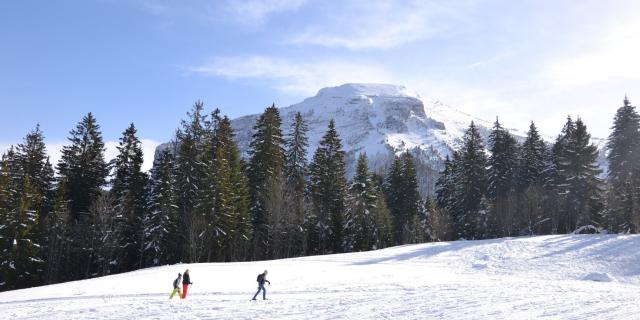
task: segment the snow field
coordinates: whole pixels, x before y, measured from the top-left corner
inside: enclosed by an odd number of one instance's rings
[[[460,241],[409,245],[374,251],[258,262],[190,264],[159,267],[94,279],[0,293],[0,318],[13,319],[434,319],[582,319],[592,317],[623,319],[638,319],[640,314],[640,235],[562,235],[473,241]],[[168,299],[174,278],[188,268],[194,283],[186,300]],[[249,301],[257,287],[255,277],[267,268],[272,286],[267,286],[267,301]]]

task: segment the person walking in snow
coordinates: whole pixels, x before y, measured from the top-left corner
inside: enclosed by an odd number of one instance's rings
[[[193,284],[190,280],[189,269],[185,270],[182,281],[183,289],[182,299],[185,299],[187,295],[189,285]]]
[[[178,273],[178,277],[174,280],[173,285],[173,290],[170,296],[170,299],[172,299],[175,294],[178,293],[181,298],[182,296],[182,292],[180,286],[182,278],[182,274],[180,273]]]
[[[268,271],[266,270],[261,274],[259,274],[257,278],[258,286],[258,290],[255,294],[252,300],[256,300],[257,295],[262,291],[263,295],[263,300],[267,300],[266,297],[266,290],[264,286],[265,282],[269,283],[270,286],[270,281],[266,279],[266,278]]]

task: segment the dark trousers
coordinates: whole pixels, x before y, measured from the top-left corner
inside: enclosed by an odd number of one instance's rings
[[[255,294],[253,298],[254,301],[262,289],[263,296],[263,300],[266,299],[266,290],[264,286],[264,284],[260,284],[258,288],[258,290]]]

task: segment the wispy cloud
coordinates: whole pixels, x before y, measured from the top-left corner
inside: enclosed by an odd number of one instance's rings
[[[558,86],[583,86],[615,80],[632,79],[640,79],[640,31],[640,22],[634,19],[633,21],[622,22],[614,26],[600,39],[595,39],[592,45],[577,55],[563,56],[551,60],[543,71],[545,76]]]
[[[245,79],[264,80],[279,91],[286,94],[303,95],[315,94],[319,88],[350,82],[385,82],[390,80],[391,76],[384,68],[372,63],[357,62],[344,60],[323,60],[315,62],[300,62],[262,56],[250,56],[248,57],[229,57],[215,58],[211,62],[201,66],[187,68],[189,71],[203,75],[223,77],[231,79]]]
[[[237,21],[245,23],[264,23],[271,15],[283,12],[296,10],[308,2],[307,0],[251,0],[245,1],[231,0],[226,5],[226,10],[234,16]]]
[[[461,15],[474,1],[460,1],[453,4],[444,2],[424,0],[405,1],[395,0],[376,0],[372,1],[345,1],[340,5],[328,10],[322,17],[322,23],[309,26],[299,34],[293,34],[288,41],[295,44],[309,44],[334,48],[341,47],[354,50],[361,49],[387,49],[431,37],[449,30],[462,22],[458,19]]]

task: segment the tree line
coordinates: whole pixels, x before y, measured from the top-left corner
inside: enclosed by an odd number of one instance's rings
[[[104,157],[105,147],[98,122],[89,112],[69,134],[68,145],[63,147],[61,160],[54,167],[48,160],[43,132],[37,127],[26,135],[23,142],[9,149],[0,160],[0,291],[120,273],[147,267],[178,263],[247,261],[377,249],[400,244],[459,239],[480,239],[508,236],[589,231],[637,232],[640,227],[640,158],[640,117],[625,97],[624,106],[618,110],[607,146],[609,165],[607,181],[602,179],[596,161],[597,151],[583,122],[569,118],[554,145],[546,144],[532,124],[522,144],[496,121],[486,147],[476,126],[472,123],[439,177],[434,198],[419,195],[416,173],[417,160],[408,152],[397,154],[385,172],[371,172],[365,152],[359,154],[354,176],[347,180],[344,148],[333,120],[315,151],[309,158],[308,126],[299,113],[289,128],[283,128],[280,113],[275,106],[268,107],[256,122],[248,153],[243,157],[235,141],[231,121],[217,109],[207,113],[202,102],[195,103],[179,127],[169,147],[157,153],[151,171],[142,172],[143,154],[136,128],[132,123],[120,137],[117,157],[108,163]]]
[[[608,172],[605,179],[598,165],[598,149],[592,142],[586,126],[580,118],[574,120],[569,116],[553,144],[546,143],[537,131],[535,124],[531,124],[522,144],[496,120],[485,147],[476,126],[472,123],[462,139],[461,147],[446,159],[444,169],[436,184],[436,204],[434,212],[449,219],[448,224],[439,231],[443,239],[483,239],[497,237],[567,233],[595,233],[599,232],[636,233],[640,230],[640,213],[638,207],[640,196],[640,119],[636,110],[625,96],[623,104],[617,111],[607,145]]]
[[[54,166],[49,162],[43,134],[39,127],[28,133],[23,142],[7,150],[0,162],[0,290],[8,290],[119,273],[146,267],[180,263],[257,260],[376,249],[410,241],[417,242],[426,240],[414,236],[406,205],[413,202],[412,210],[418,210],[419,197],[412,155],[406,154],[398,157],[388,177],[370,172],[365,153],[360,154],[356,174],[350,182],[346,176],[345,154],[333,120],[309,163],[307,125],[299,113],[290,128],[283,128],[279,110],[274,106],[268,107],[256,122],[248,156],[243,158],[235,141],[230,119],[216,110],[206,114],[203,103],[197,101],[181,124],[170,146],[156,155],[152,169],[147,173],[142,171],[143,155],[136,128],[132,123],[121,135],[116,158],[108,162],[104,158],[105,147],[99,124],[91,113],[87,114],[70,133],[60,161]]]

